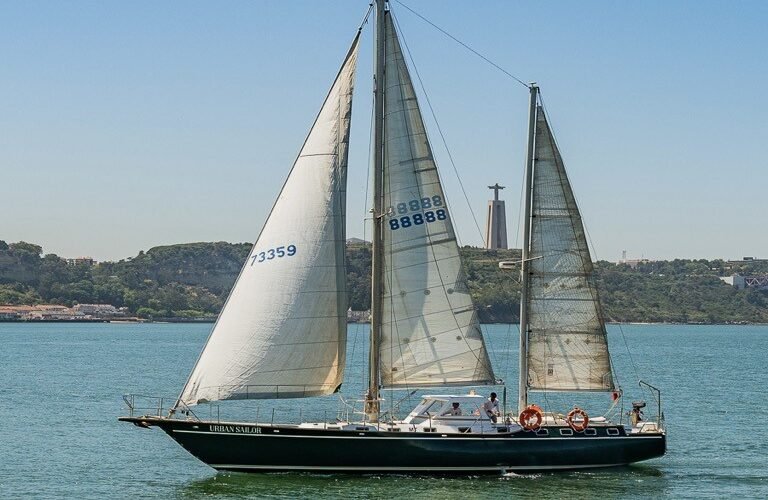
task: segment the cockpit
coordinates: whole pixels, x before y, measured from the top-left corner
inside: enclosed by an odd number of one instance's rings
[[[480,411],[485,398],[478,395],[464,395],[460,396],[446,395],[425,395],[422,400],[406,418],[403,422],[412,423],[419,423],[425,420],[439,419],[458,420],[488,420],[488,417]]]

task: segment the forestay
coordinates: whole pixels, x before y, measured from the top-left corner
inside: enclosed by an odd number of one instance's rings
[[[456,239],[449,212],[412,84],[391,17],[386,16],[386,29],[383,206],[390,212],[384,216],[383,243],[383,276],[382,321],[379,348],[382,385],[386,387],[415,387],[493,383],[494,378],[475,311],[462,270]]]
[[[265,224],[242,270],[199,359],[179,399],[189,405],[208,401],[230,399],[302,397],[332,393],[341,385],[345,359],[347,302],[345,279],[345,214],[348,143],[353,87],[358,45],[358,34]]]
[[[528,360],[528,379],[530,390],[564,390],[606,391],[615,389],[607,345],[605,327],[599,303],[591,259],[580,214],[560,155],[543,111],[540,105],[537,109],[535,144],[535,164],[533,180],[528,313],[529,321]]]

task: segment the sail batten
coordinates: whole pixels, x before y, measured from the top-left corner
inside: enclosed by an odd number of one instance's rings
[[[378,345],[382,386],[390,388],[405,387],[411,388],[495,383],[495,380],[462,268],[452,222],[413,86],[391,18],[385,16],[384,128],[383,203],[384,209],[382,245],[383,258],[381,332]]]
[[[598,298],[591,258],[581,217],[561,158],[542,107],[538,105],[535,126],[535,166],[533,170],[528,289],[526,304],[528,319],[527,347],[528,388],[533,391],[612,391],[615,386],[607,344],[605,327]]]
[[[215,400],[305,397],[332,393],[340,386],[343,376],[346,352],[346,320],[347,302],[345,278],[345,235],[347,161],[352,99],[359,38],[359,33],[351,47],[262,230],[257,239],[180,397],[186,405]]]

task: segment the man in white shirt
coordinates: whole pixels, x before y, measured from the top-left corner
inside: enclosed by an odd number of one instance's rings
[[[499,412],[499,406],[496,392],[492,392],[489,399],[483,403],[483,409],[488,416],[492,422],[496,423]]]

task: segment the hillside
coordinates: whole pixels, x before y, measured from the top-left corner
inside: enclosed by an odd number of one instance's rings
[[[70,306],[76,303],[103,303],[127,308],[131,313],[144,317],[196,317],[217,314],[250,249],[250,244],[210,243],[194,243],[155,247],[132,258],[115,262],[103,262],[92,266],[84,263],[72,264],[53,254],[44,255],[41,246],[23,242],[10,244],[0,241],[0,304],[27,304],[50,303]],[[768,323],[768,292],[753,289],[737,290],[717,278],[733,274],[768,274],[768,262],[733,262],[698,260],[675,260],[642,263],[635,268],[601,261],[596,264],[600,292],[606,318],[613,321],[636,322],[680,322],[703,323],[750,322]],[[520,259],[519,250],[490,251],[465,246],[461,251],[464,259],[469,286],[482,322],[514,322],[518,320],[520,287],[518,273],[498,270],[498,261]],[[358,242],[348,245],[348,283],[351,308],[355,310],[368,310],[370,299],[370,247]]]

